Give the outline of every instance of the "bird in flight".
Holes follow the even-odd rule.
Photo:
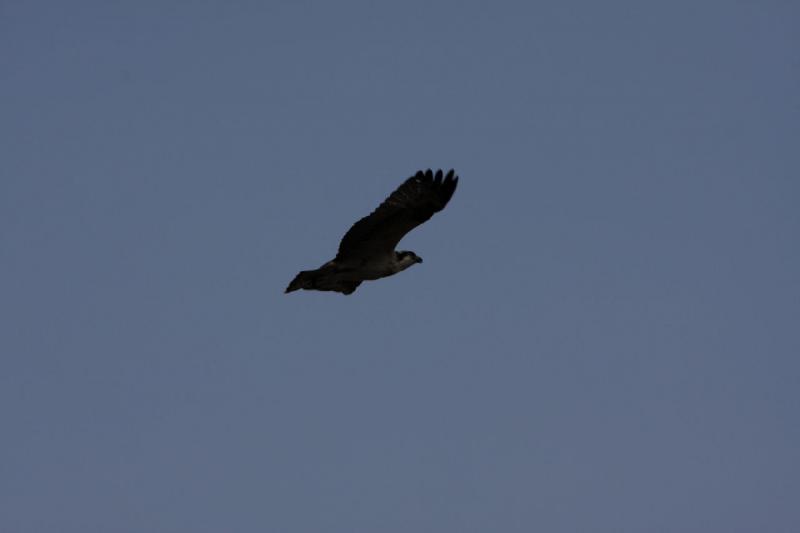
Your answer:
[[[396,251],[395,247],[408,232],[428,220],[447,205],[457,186],[458,178],[452,169],[444,176],[441,169],[434,173],[429,168],[426,172],[419,171],[403,183],[374,211],[354,224],[341,240],[336,257],[315,270],[301,271],[286,288],[286,294],[300,289],[339,292],[346,295],[352,294],[364,280],[374,280],[393,275],[423,261],[413,251]]]

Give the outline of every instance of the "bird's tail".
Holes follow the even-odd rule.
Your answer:
[[[361,280],[342,279],[339,275],[336,265],[329,263],[316,270],[300,271],[288,286],[285,291],[287,293],[302,289],[309,290],[330,291],[339,292],[346,295],[352,294],[361,283]]]
[[[297,275],[290,283],[284,293],[288,293],[302,289],[313,289],[315,277],[318,273],[318,270],[312,270],[308,271],[300,271]]]

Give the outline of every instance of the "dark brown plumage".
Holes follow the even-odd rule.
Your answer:
[[[417,173],[409,178],[369,215],[361,219],[353,225],[341,240],[336,257],[318,269],[300,272],[288,286],[285,292],[291,292],[298,289],[332,291],[350,294],[365,280],[373,280],[392,275],[422,261],[414,252],[396,252],[395,247],[408,232],[428,220],[447,205],[457,186],[458,178],[452,169],[445,176],[441,170],[435,172],[429,169]]]
[[[428,220],[447,205],[457,186],[458,178],[451,169],[444,178],[441,169],[434,174],[429,168],[426,172],[419,171],[413,176],[409,178],[399,187],[374,211],[354,224],[341,240],[336,260],[342,260],[351,255],[363,255],[365,250],[375,253],[384,253],[393,251],[401,239],[410,231]]]

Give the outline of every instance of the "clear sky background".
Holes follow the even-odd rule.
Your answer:
[[[800,85],[798,3],[789,1],[302,2],[28,2],[5,0],[0,5],[0,528],[5,532],[580,532],[795,532],[800,530]],[[342,234],[416,170],[454,167],[462,178],[449,207],[400,243],[426,261],[390,279],[366,283],[353,295],[282,291],[296,273],[332,259]]]

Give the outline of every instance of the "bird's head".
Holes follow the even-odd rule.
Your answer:
[[[403,269],[407,268],[415,264],[424,262],[421,258],[411,251],[397,251],[396,254],[396,258],[398,262]]]

